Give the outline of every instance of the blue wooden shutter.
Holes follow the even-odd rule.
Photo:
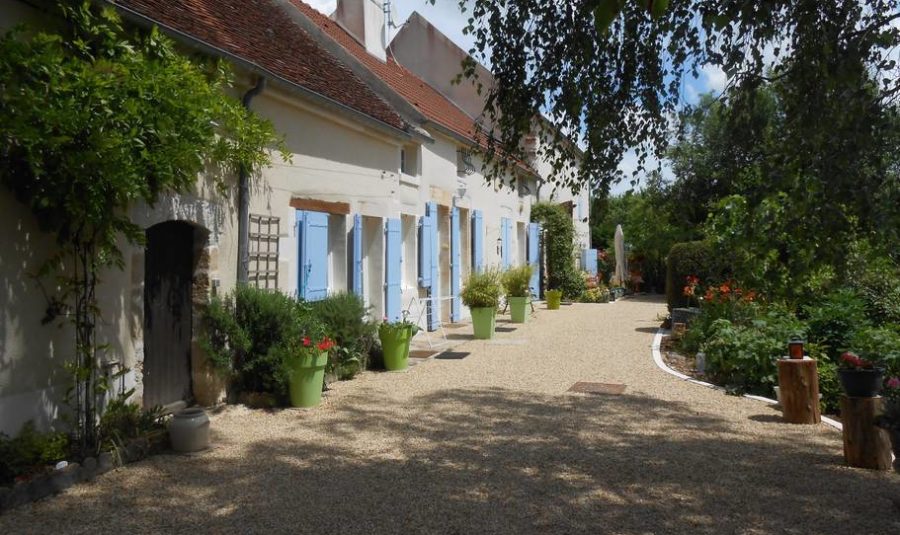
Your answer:
[[[352,240],[352,270],[353,292],[357,295],[362,297],[364,293],[363,276],[363,235],[362,218],[359,214],[355,214],[353,219]]]
[[[439,266],[438,220],[438,210],[435,202],[428,202],[426,205],[426,215],[430,220],[430,248],[431,288],[428,296],[432,298],[431,303],[431,314],[429,317],[429,330],[433,331],[438,329],[441,324],[441,296]]]
[[[582,269],[586,271],[592,275],[596,275],[598,270],[597,259],[597,249],[583,249],[582,252]]]
[[[540,225],[537,223],[530,223],[528,229],[527,256],[527,260],[533,269],[530,284],[531,293],[535,297],[540,296],[540,252],[539,244],[540,238]]]
[[[295,210],[296,221],[295,226],[297,241],[297,291],[296,296],[304,299],[305,291],[306,269],[304,245],[305,220],[306,212],[301,210]]]
[[[385,247],[386,253],[385,276],[385,314],[390,321],[398,321],[401,317],[401,301],[402,297],[401,278],[402,269],[401,254],[402,239],[401,234],[401,221],[397,219],[387,219],[385,229]]]
[[[432,235],[435,228],[426,204],[426,214],[420,218],[419,231],[419,246],[418,250],[419,270],[418,282],[420,287],[429,288],[432,286],[432,255],[431,257]]]
[[[508,269],[511,265],[511,256],[510,231],[511,223],[508,218],[501,218],[501,256],[503,269]]]
[[[476,271],[482,271],[484,267],[484,228],[483,215],[480,210],[474,210],[472,216],[472,268]]]
[[[461,320],[461,306],[460,291],[462,271],[461,254],[460,216],[458,208],[454,207],[451,212],[451,293],[452,297],[451,306],[451,322],[457,322]]]
[[[313,301],[325,298],[328,292],[328,214],[308,211],[302,213],[302,217],[298,212],[300,262],[299,285],[299,294],[302,298]]]

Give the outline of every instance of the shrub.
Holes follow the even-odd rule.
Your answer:
[[[805,330],[803,324],[784,309],[772,308],[763,312],[755,319],[744,325],[736,324],[726,319],[715,320],[710,326],[707,339],[701,345],[707,359],[707,371],[716,381],[740,392],[751,392],[768,395],[777,383],[776,360],[783,355],[786,349],[786,341],[792,336]]]
[[[808,324],[808,337],[810,342],[820,345],[828,356],[835,361],[840,353],[849,349],[850,342],[857,330],[867,328],[870,323],[866,314],[866,307],[865,302],[855,291],[845,288],[829,293],[818,302],[804,307],[802,310]]]
[[[377,325],[368,319],[368,308],[361,297],[351,293],[341,292],[311,304],[313,311],[324,326],[326,333],[337,343],[329,363],[330,370],[337,375],[339,379],[350,379],[367,366],[368,354],[374,343]]]
[[[495,269],[487,269],[480,272],[473,271],[468,277],[464,283],[464,287],[460,295],[463,302],[468,308],[496,308],[499,304],[501,293],[501,279],[500,272]]]
[[[511,268],[502,274],[502,286],[507,297],[528,297],[531,293],[530,284],[533,271],[533,267],[529,264]]]
[[[67,458],[71,451],[70,437],[66,434],[61,432],[41,432],[36,429],[33,422],[29,421],[25,423],[16,437],[11,439],[0,433],[0,485],[11,485],[17,476],[24,475]]]
[[[900,266],[894,261],[887,257],[871,259],[864,264],[859,277],[851,282],[864,302],[868,317],[876,324],[900,324]]]
[[[857,330],[850,341],[848,346],[863,359],[882,365],[888,369],[888,376],[900,375],[900,326],[891,325],[883,327],[869,327]]]
[[[325,327],[315,316],[309,303],[302,302],[280,293],[248,287],[238,287],[232,294],[210,308],[205,316],[201,343],[208,351],[219,367],[232,369],[233,387],[239,392],[268,392],[283,400],[287,395],[287,375],[282,362],[283,348],[305,336],[318,340],[325,336]]]
[[[812,349],[810,349],[810,356],[816,358],[819,381],[819,391],[822,396],[821,406],[823,412],[834,414],[840,411],[840,397],[844,393],[838,377],[838,368],[837,364],[827,358],[818,358]]]
[[[673,245],[666,259],[666,289],[667,303],[670,310],[673,308],[689,306],[689,299],[682,293],[688,276],[697,276],[703,284],[712,284],[725,279],[726,270],[719,262],[710,244],[703,241],[693,241],[680,243]]]

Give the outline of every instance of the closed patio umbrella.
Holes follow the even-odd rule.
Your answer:
[[[626,281],[625,277],[626,271],[625,258],[624,235],[623,230],[621,225],[617,225],[615,232],[614,242],[615,258],[616,263],[615,270],[615,276],[618,280],[620,284],[624,285]]]

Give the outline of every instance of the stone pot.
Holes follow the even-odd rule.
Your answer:
[[[175,414],[169,423],[168,428],[172,448],[179,452],[195,452],[209,448],[209,434],[210,420],[203,409],[195,407],[182,410]]]

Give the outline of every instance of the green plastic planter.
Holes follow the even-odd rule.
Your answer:
[[[509,297],[508,300],[510,308],[511,320],[514,323],[525,323],[527,319],[527,314],[526,312],[529,300],[528,297]]]
[[[289,385],[290,402],[293,407],[300,407],[307,408],[314,407],[320,404],[324,380],[324,372],[328,359],[328,352],[324,351],[315,355],[305,355],[296,359],[290,372]]]
[[[379,332],[379,337],[382,345],[385,368],[389,371],[402,371],[407,369],[408,365],[409,352],[412,335],[412,327],[401,329],[397,329],[383,330]]]
[[[561,291],[555,290],[548,290],[545,295],[546,299],[547,307],[550,310],[559,310],[560,308],[562,295]]]
[[[472,308],[471,311],[475,339],[480,339],[485,340],[493,338],[496,320],[496,309],[492,307],[490,308]]]

